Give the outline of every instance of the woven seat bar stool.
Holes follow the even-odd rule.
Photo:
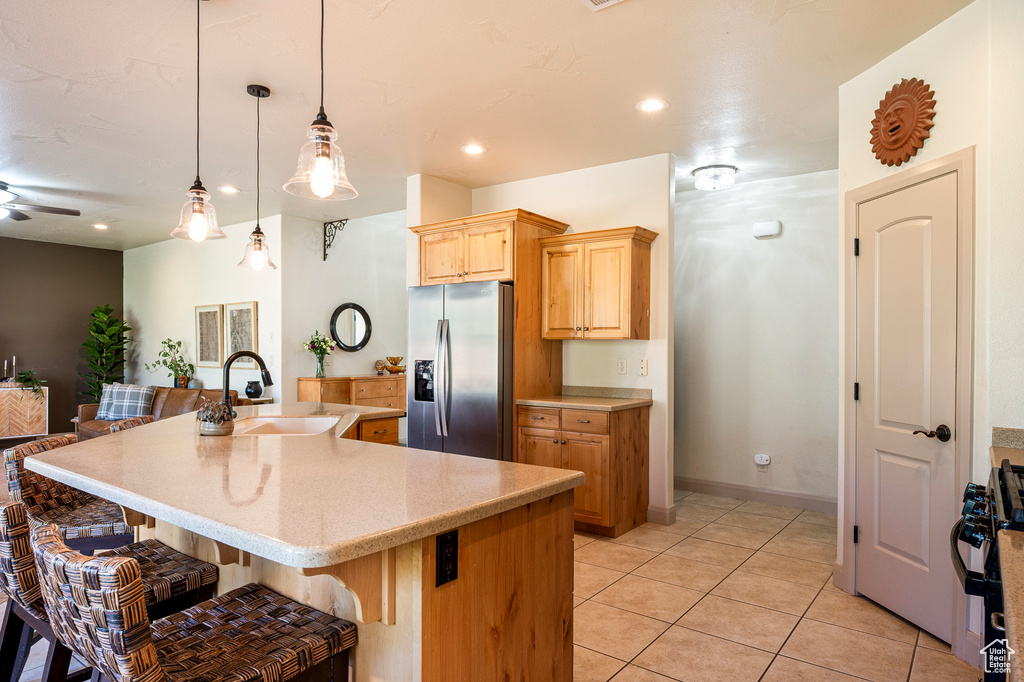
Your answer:
[[[0,633],[0,682],[17,679],[33,642],[32,631],[51,642],[43,682],[62,680],[67,673],[70,653],[52,634],[39,587],[38,574],[29,540],[30,531],[25,504],[13,503],[0,504],[0,589],[8,595],[8,606],[4,628]],[[106,555],[134,559],[141,570],[143,601],[150,618],[156,618],[175,613],[212,597],[219,572],[215,565],[189,557],[155,540],[146,540],[119,548]],[[8,658],[15,663],[10,671],[6,665]]]
[[[27,505],[30,525],[55,524],[68,544],[78,550],[90,554],[97,550],[110,549],[130,543],[134,540],[134,529],[125,522],[120,506],[27,470],[23,464],[26,457],[76,443],[78,438],[72,434],[45,438],[7,449],[3,451],[6,476],[11,499]]]
[[[110,432],[114,433],[126,430],[154,422],[155,418],[151,415],[147,415],[143,416],[127,418],[122,420],[116,421],[111,424],[109,428]]]
[[[56,636],[71,650],[85,659],[94,669],[93,679],[114,682],[183,682],[196,679],[205,682],[258,682],[331,680],[348,681],[348,651],[356,642],[356,625],[297,603],[262,586],[249,584],[171,616],[151,623],[142,604],[142,583],[137,562],[126,557],[86,557],[67,547],[54,526],[43,526],[32,530],[32,541],[44,603]]]

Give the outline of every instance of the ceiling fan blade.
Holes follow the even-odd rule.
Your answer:
[[[15,221],[22,221],[29,220],[32,218],[30,216],[20,211],[16,210],[12,208],[13,209],[9,209],[9,218]]]
[[[46,206],[22,204],[7,204],[11,207],[27,211],[32,211],[51,214],[70,216],[81,216],[80,210],[74,209],[69,209]]]

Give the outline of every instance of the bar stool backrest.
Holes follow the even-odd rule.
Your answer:
[[[18,502],[0,503],[0,588],[12,599],[35,616],[45,616],[45,612],[30,540],[30,530],[25,504]]]
[[[109,427],[111,433],[115,433],[151,423],[156,419],[151,414],[139,417],[133,417],[113,422]]]
[[[84,493],[64,484],[37,474],[26,469],[23,463],[26,457],[76,443],[78,437],[72,435],[54,436],[27,443],[4,450],[4,464],[11,500],[25,503],[31,516],[40,516],[44,512],[74,510],[92,497]]]
[[[56,526],[47,524],[32,531],[32,542],[44,603],[54,632],[64,645],[84,658],[89,665],[115,682],[164,682],[166,678],[158,662],[143,594],[143,585],[138,564],[134,559],[115,557],[88,557],[68,548],[64,543]]]

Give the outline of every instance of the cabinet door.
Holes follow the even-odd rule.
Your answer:
[[[595,339],[630,339],[630,238],[598,242],[584,245],[584,308],[583,315],[584,337]]]
[[[43,396],[38,396],[30,390],[23,390],[19,389],[7,391],[8,397],[8,435],[12,437],[19,436],[33,436],[47,434],[48,388],[43,388]]]
[[[426,285],[461,282],[463,273],[464,235],[464,230],[452,230],[443,232],[421,235],[420,240],[420,285]]]
[[[350,382],[347,380],[332,380],[328,379],[321,382],[321,395],[320,402],[342,404],[350,404]]]
[[[0,438],[4,438],[9,437],[10,433],[9,424],[9,398],[12,392],[12,389],[0,389]]]
[[[513,276],[513,221],[468,227],[464,230],[465,244],[464,281],[512,280]]]
[[[399,441],[398,436],[398,418],[386,418],[373,420],[363,421],[359,423],[359,439],[363,441],[397,445]]]
[[[297,388],[297,400],[300,402],[321,402],[321,389],[322,383],[320,380],[311,378],[299,378]]]
[[[605,526],[611,525],[610,512],[610,485],[609,436],[562,432],[563,448],[567,460],[565,468],[584,472],[586,479],[583,485],[575,488],[574,516],[577,521]]]
[[[519,431],[518,448],[518,463],[530,464],[555,468],[563,468],[562,451],[559,432],[543,429],[521,427]]]
[[[582,320],[583,246],[578,244],[544,247],[542,253],[542,339],[573,339],[582,338]]]

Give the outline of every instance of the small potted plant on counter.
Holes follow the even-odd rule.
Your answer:
[[[194,365],[185,361],[181,352],[182,342],[168,338],[161,342],[162,348],[158,354],[158,358],[152,365],[146,364],[145,368],[150,372],[155,372],[162,366],[169,371],[169,376],[173,378],[177,388],[186,388],[195,371]]]
[[[197,413],[200,435],[207,436],[227,436],[233,433],[234,424],[230,406],[224,402],[214,402],[203,397],[201,405]]]
[[[303,343],[303,348],[316,356],[317,365],[316,378],[322,378],[326,377],[324,366],[324,359],[335,347],[332,341],[316,330],[309,341]]]

